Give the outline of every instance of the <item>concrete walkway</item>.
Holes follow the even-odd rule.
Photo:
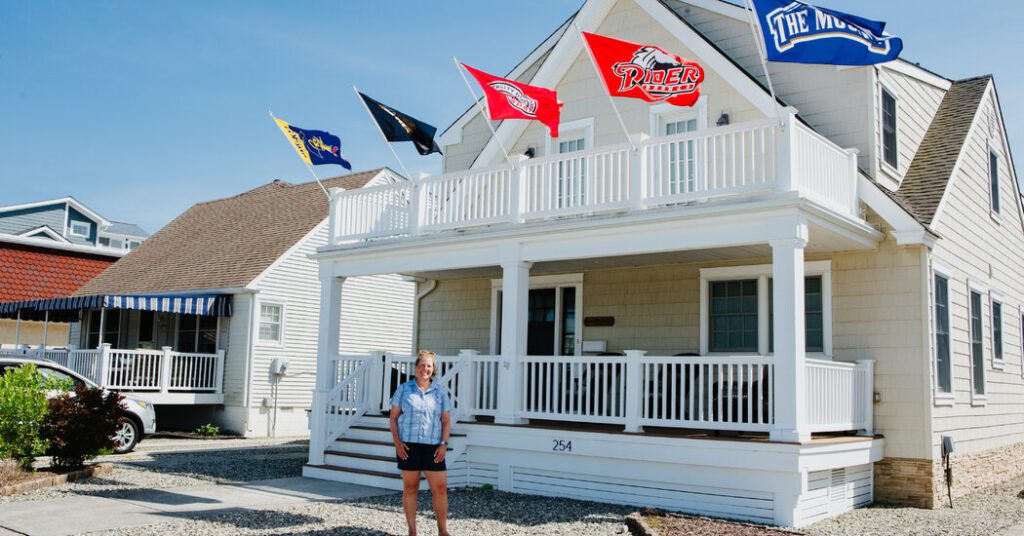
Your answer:
[[[1024,536],[1024,524],[1019,524],[1014,526],[1007,528],[1000,532],[999,532],[997,536]]]
[[[106,494],[82,495],[53,500],[4,503],[0,517],[0,535],[27,534],[34,536],[63,535],[134,527],[183,519],[192,519],[233,510],[252,510],[308,502],[316,502],[367,497],[393,493],[391,490],[298,477],[252,482],[235,485],[215,485],[156,490],[150,489]]]

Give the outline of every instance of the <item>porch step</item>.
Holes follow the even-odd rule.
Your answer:
[[[303,469],[304,476],[398,490],[402,489],[401,473],[397,468],[394,448],[387,416],[365,416],[325,448],[324,465],[305,465]],[[456,441],[466,438],[466,434],[452,434],[449,439]],[[421,478],[420,489],[427,489],[427,482]],[[449,445],[448,452],[453,450]]]
[[[303,468],[303,476],[305,477],[349,483],[375,487],[397,491],[401,491],[403,487],[401,475],[397,470],[393,473],[389,472],[340,467],[332,465],[319,465],[305,464]],[[424,490],[429,489],[428,483],[421,477],[419,489]]]

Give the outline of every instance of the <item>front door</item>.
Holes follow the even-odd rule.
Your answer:
[[[534,289],[529,290],[527,349],[527,355],[546,356],[555,355],[556,309],[556,288]]]
[[[535,288],[529,289],[527,312],[527,355],[538,356],[577,355],[579,350],[580,317],[578,313],[579,306],[580,288],[579,284],[560,284],[553,287]],[[495,321],[493,353],[500,352],[502,335],[501,314],[502,290],[496,290],[493,317]]]

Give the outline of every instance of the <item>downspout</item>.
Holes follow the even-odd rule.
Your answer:
[[[16,312],[16,320],[15,343],[16,350],[20,345],[21,316],[20,310],[22,309],[18,308]]]
[[[258,312],[257,308],[256,291],[250,295],[251,302],[249,322],[247,336],[248,334],[247,354],[244,361],[243,384],[243,397],[244,401],[243,426],[245,433],[252,432],[249,423],[249,419],[251,408],[251,378],[252,360],[254,359],[255,343],[257,335],[255,331],[257,324],[257,316]]]
[[[415,299],[412,331],[411,340],[411,354],[416,356],[419,346],[419,330],[418,332],[421,301],[435,289],[438,283],[437,280],[429,280],[408,276],[403,276],[403,280],[417,283],[417,288],[419,283],[425,283],[424,288],[418,290]]]

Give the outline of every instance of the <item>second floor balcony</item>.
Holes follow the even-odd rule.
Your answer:
[[[791,193],[812,201],[842,217],[858,219],[857,151],[839,147],[798,120],[790,107],[780,117],[712,128],[663,137],[633,136],[632,142],[530,159],[520,155],[501,165],[350,191],[333,190],[330,222],[330,245],[389,238],[443,233],[485,226],[502,226],[609,213],[623,213],[726,199],[749,196]]]

